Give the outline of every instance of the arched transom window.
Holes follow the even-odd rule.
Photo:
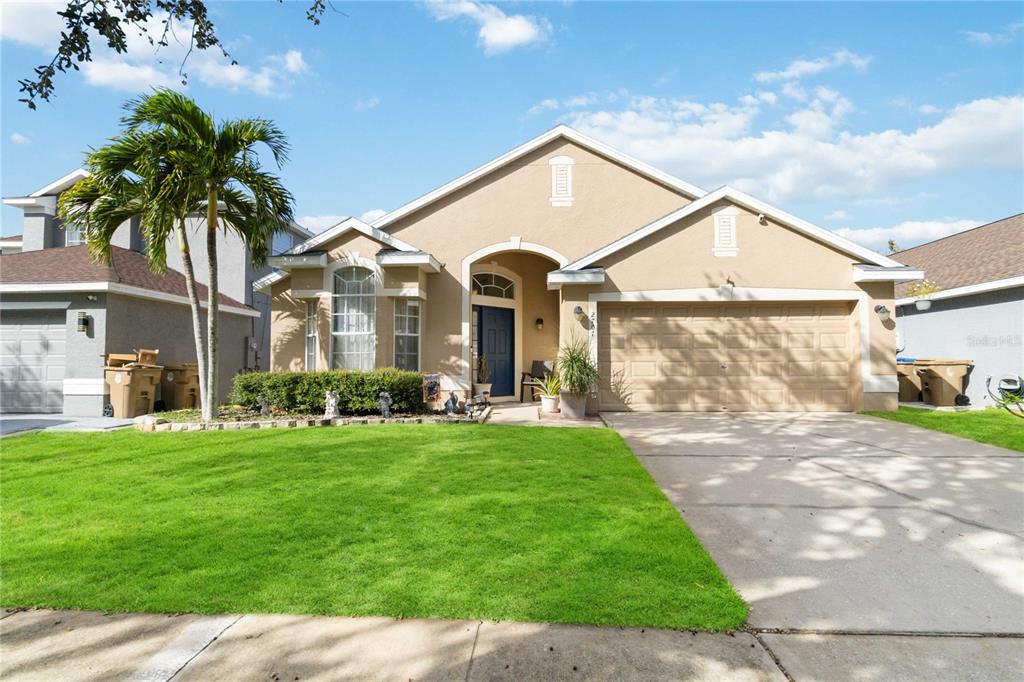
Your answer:
[[[514,283],[509,279],[503,276],[492,273],[479,273],[472,276],[473,286],[472,293],[476,295],[492,296],[498,298],[515,299]]]
[[[336,271],[333,278],[332,334],[333,340],[331,364],[333,368],[360,370],[370,370],[374,368],[376,303],[373,271],[363,267],[347,266]]]

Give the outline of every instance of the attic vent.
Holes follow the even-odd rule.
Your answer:
[[[716,257],[735,257],[738,253],[737,228],[737,217],[739,213],[738,209],[732,206],[726,206],[714,210],[714,241],[713,252]]]
[[[574,199],[572,195],[572,169],[574,162],[572,158],[567,156],[555,156],[548,161],[551,171],[551,191],[550,204],[555,207],[565,207],[572,206]]]

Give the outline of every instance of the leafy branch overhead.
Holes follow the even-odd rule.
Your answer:
[[[233,65],[237,63],[229,54],[217,34],[215,26],[209,16],[205,0],[68,0],[67,6],[57,13],[65,23],[55,55],[49,63],[35,67],[33,77],[19,80],[20,92],[25,94],[20,100],[31,109],[37,109],[37,100],[50,101],[55,89],[55,79],[58,73],[65,73],[70,69],[79,70],[79,62],[92,62],[92,40],[102,39],[109,48],[120,54],[128,52],[128,30],[135,30],[157,49],[166,47],[175,22],[191,25],[191,34],[188,41],[188,51],[178,71],[184,85],[189,76],[184,70],[185,62],[193,50],[218,49]],[[330,0],[312,0],[305,17],[318,26]]]

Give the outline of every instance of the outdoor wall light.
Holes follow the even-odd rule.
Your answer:
[[[538,331],[539,331],[543,330],[544,322],[545,321],[541,318],[537,318],[535,322],[535,326]]]
[[[576,305],[573,312],[578,321],[583,321],[585,318],[585,314],[583,309],[580,305]]]
[[[891,316],[891,313],[889,309],[883,305],[876,305],[874,310],[878,315],[881,321],[885,322],[889,320]]]
[[[88,316],[86,312],[78,312],[77,317],[77,332],[87,332],[89,327],[89,320]]]

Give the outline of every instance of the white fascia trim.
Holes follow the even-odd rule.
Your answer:
[[[358,219],[350,217],[345,219],[333,226],[287,251],[283,255],[302,253],[309,250],[351,230],[355,230],[373,239],[399,251],[420,251],[420,250],[401,240],[387,233],[377,229]]]
[[[30,194],[30,197],[37,197],[55,194],[66,189],[81,180],[88,177],[89,173],[84,169],[78,168],[57,180]]]
[[[378,253],[376,257],[377,263],[382,266],[416,266],[425,271],[431,273],[438,273],[441,269],[441,265],[439,261],[430,254],[425,253],[388,252],[390,253]]]
[[[65,396],[70,395],[91,395],[100,396],[105,395],[109,392],[106,385],[104,378],[65,378],[63,381],[63,393]]]
[[[326,267],[327,263],[327,253],[320,253],[318,254],[287,254],[269,257],[267,260],[268,264],[277,268],[319,268]]]
[[[889,267],[904,267],[900,263],[853,243],[829,231],[802,220],[733,188],[726,186],[716,190],[669,214],[617,240],[566,266],[565,270],[580,270],[656,232],[721,200],[729,200],[754,212],[762,213],[785,225],[847,253],[874,264]]]
[[[43,210],[43,212],[53,216],[56,212],[56,196],[43,196],[41,197],[13,197],[3,199],[3,204],[16,207],[23,209],[32,208],[38,208]]]
[[[94,282],[59,283],[12,283],[0,284],[0,294],[45,293],[97,292],[123,295],[135,298],[186,305],[190,305],[190,300],[186,297],[151,290],[140,287],[113,282],[100,281]],[[257,318],[261,316],[260,311],[228,305],[220,304],[218,309],[226,313]],[[204,308],[208,307],[206,300],[200,300],[200,306]]]
[[[1014,277],[939,291],[928,296],[929,300],[936,300],[953,298],[1024,286],[1024,275]],[[919,299],[913,297],[904,297],[895,301],[895,306],[906,305],[914,302]]]
[[[547,274],[547,288],[550,290],[556,290],[561,288],[565,284],[579,284],[588,285],[604,283],[606,278],[604,268],[592,268],[587,270],[567,272],[562,270],[552,271]]]
[[[289,274],[281,271],[275,271],[253,282],[252,286],[253,290],[258,292],[267,290],[275,283],[285,278]]]
[[[704,190],[616,150],[565,125],[559,125],[473,170],[377,219],[372,225],[379,228],[384,227],[421,208],[467,185],[501,167],[561,137],[617,162],[641,174],[694,198],[704,196]]]
[[[895,282],[912,281],[920,280],[924,279],[924,271],[920,269],[905,266],[898,268],[869,268],[856,263],[853,267],[853,282],[881,281],[891,281]]]
[[[310,239],[314,237],[315,233],[305,228],[295,221],[291,221],[289,225],[291,231],[297,234],[305,239]]]
[[[23,238],[0,238],[0,247],[12,247],[16,246],[19,247],[23,246]]]

